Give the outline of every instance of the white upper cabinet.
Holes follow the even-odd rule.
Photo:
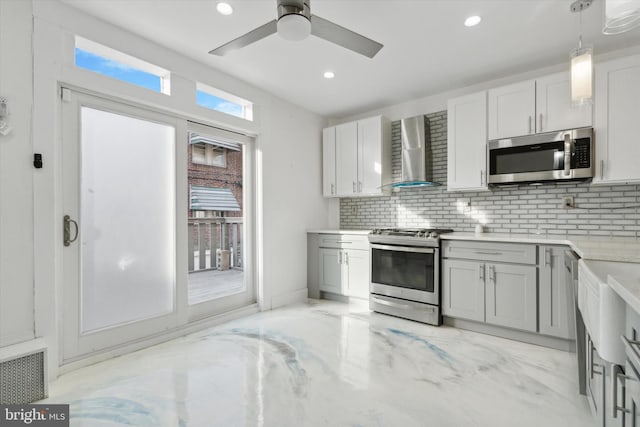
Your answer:
[[[634,56],[598,64],[596,68],[595,93],[595,107],[596,171],[593,183],[624,183],[629,182],[636,183],[640,182],[640,169],[637,162],[640,157],[640,144],[637,139],[640,132],[640,121],[637,113],[640,109],[640,56]]]
[[[531,134],[535,132],[535,125],[534,121],[535,113],[535,81],[532,80],[488,90],[488,109],[489,127],[488,132],[489,140],[498,139]]]
[[[358,130],[356,121],[336,126],[336,178],[337,196],[349,196],[357,192],[358,171],[357,167],[358,161]]]
[[[489,90],[488,100],[489,110],[489,140],[499,139],[545,132],[591,126],[592,122],[592,105],[572,106],[570,95],[570,73],[566,71],[536,79]]]
[[[486,177],[487,165],[486,153],[487,133],[487,91],[452,99],[448,101],[448,123],[447,127],[448,137],[447,187],[448,191],[465,190],[488,190]]]
[[[323,130],[323,196],[330,197],[377,196],[389,194],[390,188],[384,184],[390,184],[391,174],[391,141],[390,122],[382,116],[378,116],[370,118],[343,124]],[[334,157],[334,165],[328,164]],[[334,188],[330,185],[335,182]],[[334,152],[330,153],[333,146]]]
[[[547,76],[536,80],[536,133],[586,127],[592,125],[592,108],[591,104],[585,104],[581,106],[573,106],[571,100],[571,92],[570,73],[567,71]]]
[[[323,129],[323,141],[322,145],[323,155],[323,195],[326,197],[332,197],[336,195],[336,128],[333,127]]]

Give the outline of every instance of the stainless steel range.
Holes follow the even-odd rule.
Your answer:
[[[371,265],[370,308],[374,311],[435,325],[441,325],[440,298],[440,259],[439,238],[440,234],[452,232],[452,229],[375,229],[369,235],[371,254]]]

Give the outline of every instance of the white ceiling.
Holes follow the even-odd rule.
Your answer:
[[[276,18],[276,0],[228,0],[236,10],[230,17],[216,13],[216,0],[62,0],[66,3],[239,78],[300,106],[326,117],[342,117],[537,68],[568,62],[569,51],[576,47],[579,31],[579,15],[569,12],[569,0],[312,0],[311,12],[384,44],[377,56],[370,59],[312,36],[302,42],[291,42],[274,35],[222,57],[209,56],[208,51]],[[594,0],[593,5],[583,13],[584,43],[593,45],[596,54],[640,44],[640,29],[616,36],[601,35],[603,0]],[[476,14],[483,17],[481,24],[473,28],[463,27],[464,18]],[[321,74],[330,68],[337,74],[333,80],[325,80]]]

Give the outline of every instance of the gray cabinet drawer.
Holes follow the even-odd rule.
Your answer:
[[[366,235],[331,234],[319,234],[319,247],[326,248],[349,249],[357,249],[368,250],[369,248],[368,236]]]
[[[489,242],[461,241],[449,241],[445,240],[442,244],[443,253],[443,258],[453,258],[512,263],[529,264],[536,264],[537,259],[536,252],[536,245],[530,244],[499,243]]]

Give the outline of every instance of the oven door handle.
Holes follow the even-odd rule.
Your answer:
[[[434,253],[434,249],[429,248],[401,246],[387,245],[371,244],[371,249],[376,249],[394,251],[408,252],[427,253]]]

